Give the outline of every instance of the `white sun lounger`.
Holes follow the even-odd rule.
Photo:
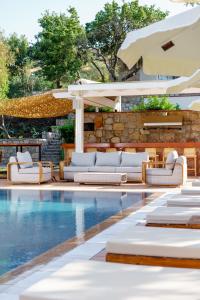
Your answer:
[[[133,225],[119,235],[114,239],[108,240],[106,247],[107,255],[106,257],[107,261],[114,262],[137,264],[166,266],[194,268],[200,268],[200,230],[167,228],[159,228],[140,226],[135,226]]]
[[[166,199],[176,199],[189,198],[200,199],[200,193],[199,195],[197,194],[186,194],[177,193],[177,194],[169,195],[165,196],[168,198]]]
[[[190,187],[181,189],[181,194],[186,195],[199,195],[200,197],[200,186],[198,187]]]
[[[143,266],[133,266],[121,264],[112,264],[103,262],[89,261],[79,261],[68,264],[47,278],[35,284],[27,290],[21,295],[20,300],[101,300],[105,299],[114,300],[153,300],[157,299],[162,300],[186,300],[191,299],[195,300],[199,299],[200,291],[200,286],[199,282],[200,270],[191,270],[154,267],[154,268]]]
[[[200,207],[198,208],[176,207],[157,207],[156,209],[151,212],[147,213],[146,218],[146,226],[163,227],[187,228],[200,229]]]
[[[183,195],[180,197],[172,197],[174,198],[167,199],[166,203],[168,207],[200,207],[200,196],[189,196]]]
[[[193,181],[192,184],[193,187],[200,187],[200,179],[197,179]]]

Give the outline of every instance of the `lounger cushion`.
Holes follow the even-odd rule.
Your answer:
[[[177,151],[173,150],[175,151],[172,151],[168,154],[166,162],[166,164],[170,164],[171,165],[166,165],[166,168],[172,170],[173,170],[177,157],[178,159],[178,155]]]
[[[191,188],[183,188],[181,191],[182,194],[185,195],[199,195],[200,198],[200,187],[193,187]]]
[[[192,183],[193,188],[194,187],[200,187],[200,180],[199,179],[194,181]]]
[[[200,240],[199,238],[200,234],[199,230],[185,229],[163,228],[158,228],[141,226],[137,226],[131,225],[128,229],[117,236],[113,239],[111,239],[107,242],[106,249],[108,253],[149,256],[160,257],[185,258],[196,259],[200,259]]]
[[[148,225],[148,223],[167,224],[192,224],[190,223],[200,224],[200,208],[194,208],[174,207],[157,207],[156,209],[146,215],[146,221]]]
[[[135,167],[142,166],[142,162],[144,161],[148,161],[149,160],[149,156],[148,153],[145,152],[137,153],[122,152],[121,168],[122,167]]]
[[[177,196],[170,199],[167,199],[167,206],[171,206],[184,207],[200,207],[200,197],[198,196],[193,196],[181,195],[179,196],[175,195]]]
[[[21,169],[31,168],[33,165],[32,157],[31,156],[29,152],[27,151],[25,152],[17,152],[17,160]],[[21,163],[27,163],[25,164],[19,164]]]
[[[22,293],[19,300],[96,300],[173,300],[189,300],[199,299],[200,292],[199,277],[199,270],[188,269],[168,268],[141,266],[101,262],[85,260],[68,263],[57,271],[36,283]]]
[[[89,166],[87,167],[91,166],[94,166],[95,162],[96,154],[95,152],[87,153],[81,153],[73,152],[72,154],[71,165],[74,166]]]
[[[150,176],[172,176],[172,171],[171,169],[163,168],[149,168],[146,170],[146,174]]]
[[[116,167],[120,165],[121,156],[121,152],[108,152],[110,153],[97,152],[96,155],[96,166],[114,166]]]

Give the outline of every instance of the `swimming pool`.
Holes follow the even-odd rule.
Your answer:
[[[1,275],[21,265],[65,241],[75,237],[81,236],[85,231],[127,208],[132,207],[138,208],[142,206],[144,197],[148,194],[140,193],[125,193],[113,192],[109,193],[103,192],[76,192],[37,190],[0,190],[0,275]]]

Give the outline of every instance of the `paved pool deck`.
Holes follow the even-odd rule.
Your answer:
[[[125,192],[151,192],[149,193],[156,192],[165,192],[172,191],[170,190],[176,191],[180,190],[180,188],[172,187],[163,187],[149,186],[142,183],[126,183],[118,186],[114,185],[89,185],[79,184],[72,182],[61,181],[44,183],[40,184],[12,184],[8,181],[5,179],[1,179],[0,182],[0,188],[11,189],[39,189],[53,190],[76,191],[99,191],[103,192],[108,191],[114,192],[112,191]],[[188,185],[191,185],[193,178],[190,178],[189,182],[188,180]]]
[[[0,285],[0,300],[19,300],[19,295],[26,289],[35,283],[45,278],[65,265],[75,260],[88,260],[98,258],[99,254],[104,251],[106,243],[109,239],[114,237],[131,225],[137,225],[139,221],[144,220],[146,213],[152,210],[157,206],[164,204],[167,199],[172,194],[180,193],[180,188],[153,188],[140,184],[126,184],[118,187],[106,186],[93,186],[79,185],[71,183],[61,182],[39,185],[10,185],[8,182],[0,180],[0,189],[8,188],[15,189],[40,189],[74,191],[106,191],[111,192],[115,191],[122,192],[149,192],[157,196],[155,199],[137,211],[129,212],[121,219],[117,219],[114,224],[105,228],[104,230],[93,236],[74,248],[58,257],[52,259],[48,262],[42,261],[33,268],[26,270],[21,274],[8,281],[3,282]],[[192,179],[187,183],[190,187]],[[199,271],[199,277],[200,275],[200,269]]]

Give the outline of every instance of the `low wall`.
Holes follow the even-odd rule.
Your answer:
[[[167,116],[175,116],[183,118],[183,123],[181,128],[175,128],[171,129],[167,128],[160,128],[144,130],[144,125],[143,118],[151,116],[153,120],[153,118],[158,116],[164,112],[158,111],[148,112],[127,112],[117,113],[119,112],[111,113],[85,113],[84,123],[94,123],[94,131],[85,131],[85,143],[121,143],[144,142],[142,143],[151,142],[200,142],[200,112],[192,111],[169,111]]]
[[[46,145],[47,141],[46,139],[0,139],[0,144],[22,144],[20,143],[28,144],[26,143],[35,144],[42,144],[41,150],[43,150],[43,147]],[[2,152],[2,164],[5,165],[6,165],[8,161],[10,156],[15,156],[16,154],[16,147],[14,146],[12,147],[0,147],[0,149]],[[30,153],[34,161],[38,161],[39,159],[39,147],[23,147],[23,151],[24,151],[28,150]]]

